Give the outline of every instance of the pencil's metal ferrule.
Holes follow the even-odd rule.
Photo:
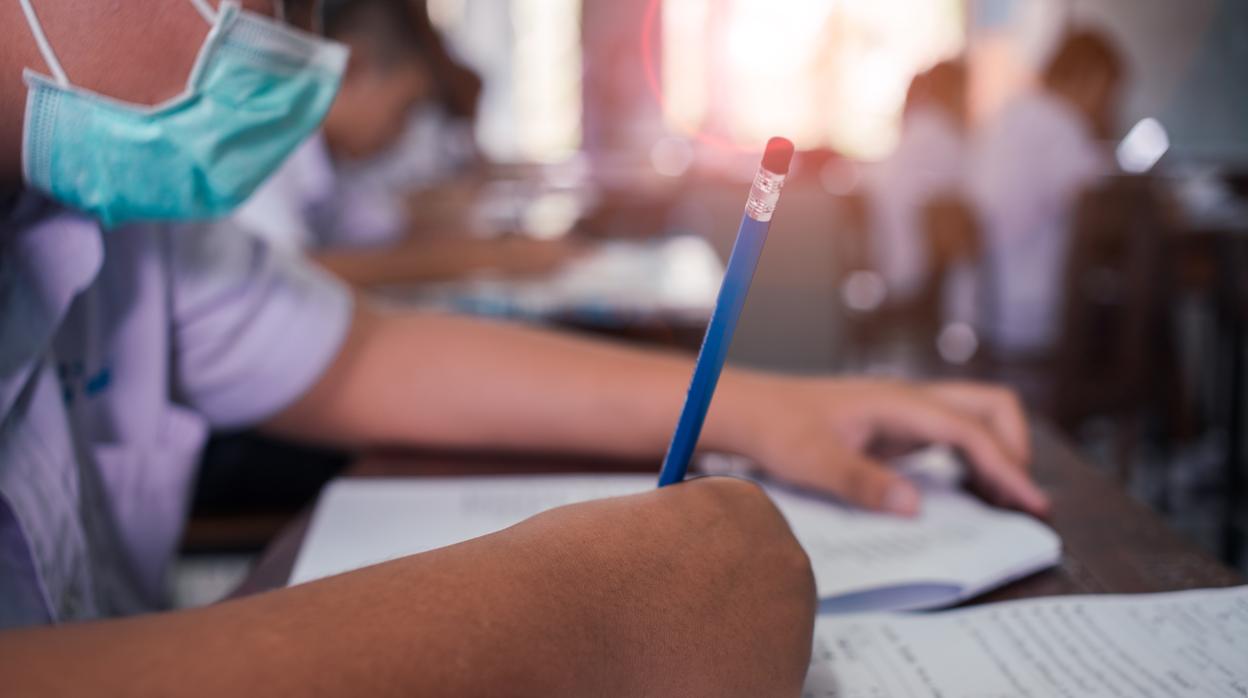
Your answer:
[[[773,215],[779,199],[781,189],[787,176],[773,173],[761,167],[756,174],[746,206],[746,216],[760,222],[769,222]]]

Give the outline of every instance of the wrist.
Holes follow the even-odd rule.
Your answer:
[[[783,397],[786,385],[794,379],[745,370],[727,369],[723,374],[705,425],[703,445],[706,449],[745,456],[758,461],[767,460],[768,440],[776,436],[776,425],[784,419],[783,414],[790,404]]]

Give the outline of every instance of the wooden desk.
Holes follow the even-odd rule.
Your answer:
[[[433,283],[395,284],[373,288],[373,292],[387,301],[408,307],[435,308],[457,313],[538,323],[615,338],[696,351],[713,310],[725,264],[712,245],[698,236],[681,235],[647,240],[618,241],[584,246],[581,255],[566,260],[562,266],[546,273],[514,278],[497,278],[479,274],[455,280]]]
[[[1126,495],[1121,488],[1080,459],[1052,429],[1041,425],[1035,432],[1036,476],[1054,499],[1053,526],[1062,537],[1065,550],[1060,566],[1024,579],[977,599],[973,603],[1030,597],[1084,593],[1141,593],[1244,584],[1242,577],[1169,530],[1158,516]],[[592,464],[585,459],[481,456],[409,455],[371,459],[352,468],[352,476],[427,476],[585,472]],[[310,522],[310,512],[305,512],[277,537],[233,596],[241,596],[284,586]],[[597,470],[614,472],[657,471],[657,464],[622,461],[598,462]]]

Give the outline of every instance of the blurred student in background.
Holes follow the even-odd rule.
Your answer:
[[[448,235],[413,240],[409,234],[416,224],[406,198],[415,190],[433,188],[479,165],[472,132],[480,79],[448,55],[425,18],[424,3],[407,0],[335,0],[324,7],[326,35],[351,47],[351,54],[341,88],[318,134],[308,140],[234,215],[232,224],[252,232],[283,253],[311,254],[317,262],[351,283],[365,285],[449,279],[482,270],[510,273],[549,272],[566,258],[571,250],[565,245],[523,240],[483,241]]]
[[[945,61],[916,76],[907,91],[898,145],[866,181],[872,224],[872,253],[874,266],[883,276],[890,304],[905,303],[921,292],[928,272],[927,245],[922,216],[924,206],[939,197],[957,195],[963,191],[966,159],[966,69],[962,62]]]
[[[984,234],[986,277],[992,299],[990,317],[984,318],[984,332],[996,352],[1017,357],[1043,356],[1056,340],[1063,270],[1068,246],[1069,218],[1079,193],[1113,172],[1111,154],[1101,141],[1110,135],[1124,75],[1123,59],[1111,40],[1100,32],[1081,28],[1065,36],[1045,70],[1039,85],[1015,98],[982,132],[974,150],[970,188]]]

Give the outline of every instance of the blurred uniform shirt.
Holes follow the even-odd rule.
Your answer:
[[[239,227],[261,238],[280,253],[298,255],[322,248],[354,248],[386,245],[397,241],[403,229],[403,217],[400,209],[389,193],[349,186],[336,173],[322,135],[318,133],[301,146],[232,216]]]
[[[0,208],[0,628],[135,613],[165,606],[165,575],[182,530],[199,450],[209,427],[231,428],[261,422],[298,398],[317,380],[336,354],[349,326],[352,302],[346,289],[319,271],[272,252],[264,244],[225,225],[133,225],[103,232],[97,223],[27,192]]]
[[[965,142],[952,119],[939,107],[919,106],[905,118],[897,149],[878,166],[868,180],[868,193],[873,222],[872,253],[875,265],[884,278],[891,302],[908,300],[921,290],[927,274],[928,253],[922,215],[924,206],[937,197],[958,194],[963,190],[966,166]]]
[[[985,128],[975,147],[970,178],[971,194],[983,228],[992,316],[985,319],[985,331],[995,347],[1007,353],[1024,354],[1044,352],[1056,341],[1072,208],[1080,192],[1113,171],[1109,157],[1096,140],[1086,118],[1064,100],[1045,91],[1034,90],[1020,96]]]
[[[283,253],[308,253],[318,249],[340,249],[390,246],[400,242],[407,230],[406,194],[446,177],[474,156],[471,134],[462,130],[437,107],[415,109],[400,139],[388,152],[356,164],[334,163],[320,132],[299,148],[233,216],[238,226],[253,233]]]

